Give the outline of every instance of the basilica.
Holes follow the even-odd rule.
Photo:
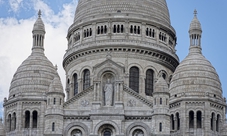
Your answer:
[[[202,27],[197,16],[197,12],[195,9],[189,28],[190,43],[188,43],[189,52],[186,58],[180,63],[175,49],[177,41],[175,29],[171,26],[169,12],[166,0],[79,0],[75,13],[74,20],[68,30],[67,37],[68,44],[62,63],[65,73],[65,88],[63,88],[57,69],[44,54],[45,27],[40,10],[32,31],[33,39],[31,55],[19,66],[12,79],[8,97],[4,99],[4,121],[0,120],[0,136],[223,136],[227,136],[226,111],[226,100],[223,96],[220,79],[214,67],[202,54]]]

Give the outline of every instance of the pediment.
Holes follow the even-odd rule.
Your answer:
[[[93,95],[94,86],[92,86],[87,89],[79,93],[64,103],[64,109],[67,109],[65,110],[69,109],[80,110],[81,108],[84,109],[91,109],[91,105],[92,101],[90,101],[94,99],[93,98],[94,93]]]
[[[93,67],[94,73],[94,75],[98,76],[94,78],[97,79],[95,80],[99,79],[104,72],[109,71],[113,72],[117,77],[119,80],[119,77],[123,75],[125,70],[126,69],[122,66],[118,64],[111,59],[106,59],[106,60],[98,64]]]
[[[152,109],[153,107],[153,102],[144,97],[137,93],[133,90],[126,86],[124,86],[124,90],[123,88],[125,95],[124,93],[125,99],[124,97],[125,102],[124,102],[125,107],[129,108],[129,109],[133,108],[134,109],[136,107],[147,110],[148,109]]]

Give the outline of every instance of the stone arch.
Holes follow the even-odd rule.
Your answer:
[[[151,136],[151,129],[147,124],[140,122],[135,122],[131,124],[130,124],[126,130],[126,136],[130,136],[130,132],[131,134],[134,130],[135,127],[135,129],[139,127],[139,128],[143,128],[145,132],[143,132],[149,136],[150,134]]]
[[[149,66],[151,65],[147,66],[144,68],[143,75],[146,75],[147,70],[148,70],[150,69],[154,71],[154,78],[157,78],[158,74],[158,73],[157,69],[153,66]]]
[[[130,65],[129,63],[128,70],[129,72],[132,66],[133,68],[134,66],[139,68],[139,73],[141,74],[139,75],[144,74],[144,70],[142,66],[140,64],[136,63],[131,63]]]
[[[95,80],[101,80],[105,73],[112,73],[112,74],[115,78],[115,80],[118,80],[119,78],[119,74],[117,73],[121,73],[121,72],[111,67],[106,67],[102,69],[97,73],[97,78],[96,76],[97,79]]]
[[[78,78],[80,74],[80,72],[76,70],[73,70],[72,72],[67,79],[71,80],[70,81],[71,84],[74,78],[73,75],[76,74],[77,74]],[[83,72],[83,71],[82,70],[82,72]]]
[[[93,72],[92,67],[88,66],[84,66],[83,69],[82,67],[78,73],[78,78],[82,78],[81,79],[83,78],[83,73],[85,69],[88,69],[90,72],[90,78],[93,74]]]
[[[165,78],[163,77],[165,80],[169,79],[169,76],[167,72],[165,71],[167,70],[163,70],[163,69],[159,71],[158,76],[159,77],[163,75],[164,74],[167,76]]]
[[[64,134],[64,136],[71,136],[69,135],[74,129],[78,129],[81,130],[83,134],[86,134],[83,136],[88,136],[89,132],[90,134],[88,127],[84,124],[80,122],[74,122],[69,124],[65,127],[64,131],[65,129]]]
[[[94,134],[96,134],[97,135],[100,128],[101,127],[104,125],[111,125],[115,128],[116,134],[120,134],[121,130],[120,132],[120,128],[115,122],[111,121],[103,121],[99,122],[94,128],[94,132],[93,130]]]

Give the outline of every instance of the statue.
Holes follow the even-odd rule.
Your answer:
[[[110,82],[110,79],[107,79],[107,82],[104,87],[105,101],[105,105],[107,106],[111,106],[112,105],[113,91],[113,86]]]

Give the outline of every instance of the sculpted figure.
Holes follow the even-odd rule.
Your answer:
[[[112,104],[113,89],[113,85],[110,83],[110,79],[108,79],[107,82],[104,87],[105,101],[105,105],[107,106],[111,106]]]

